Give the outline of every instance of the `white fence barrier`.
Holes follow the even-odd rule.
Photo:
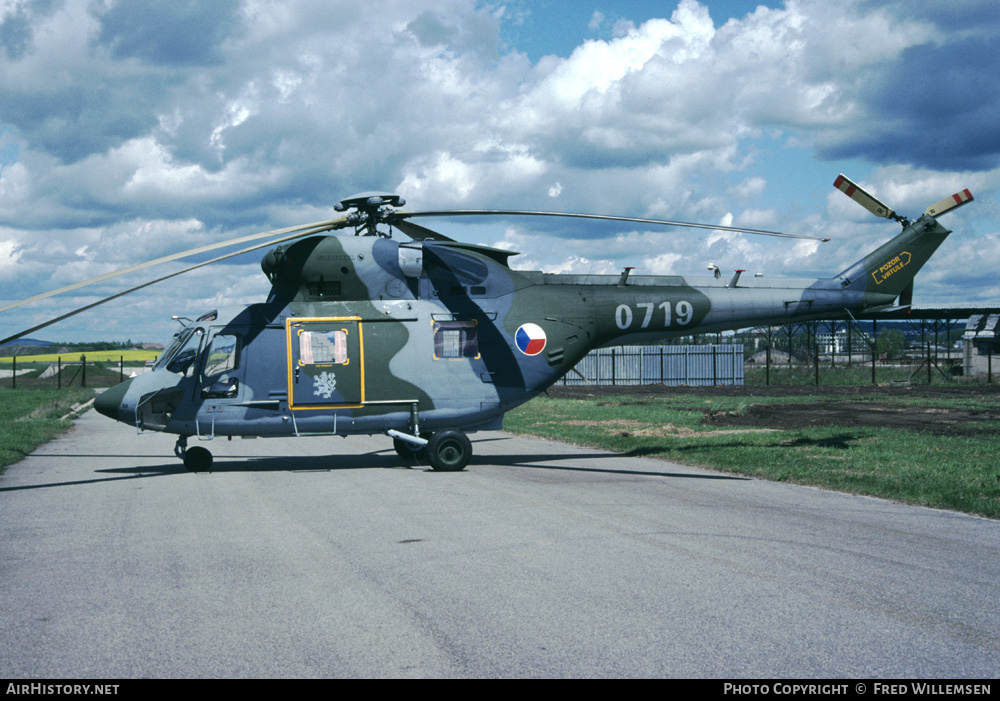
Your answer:
[[[564,385],[636,385],[651,384],[707,386],[744,384],[744,357],[742,344],[679,346],[624,346],[598,349],[590,353],[559,382]]]

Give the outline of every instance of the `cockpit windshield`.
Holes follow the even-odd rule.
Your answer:
[[[165,366],[168,361],[172,358],[188,338],[190,333],[189,329],[183,329],[174,335],[172,342],[167,348],[159,357],[154,365],[154,369],[159,369]]]
[[[178,334],[171,345],[161,356],[154,369],[164,368],[171,372],[185,374],[197,356],[205,333],[203,327],[189,327]]]

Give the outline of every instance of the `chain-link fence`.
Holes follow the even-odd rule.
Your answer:
[[[144,369],[134,363],[126,364],[122,355],[117,361],[111,360],[93,361],[87,359],[85,354],[73,354],[64,356],[56,356],[54,360],[39,361],[19,359],[15,356],[0,359],[0,380],[5,386],[15,389],[55,389],[89,387],[94,388],[111,386]]]

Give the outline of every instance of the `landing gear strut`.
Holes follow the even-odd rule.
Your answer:
[[[176,456],[183,460],[184,465],[187,470],[193,472],[211,472],[211,468],[213,463],[213,457],[211,453],[208,449],[198,446],[187,448],[187,436],[180,436],[175,445],[174,451]]]

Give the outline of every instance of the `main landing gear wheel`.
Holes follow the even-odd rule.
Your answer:
[[[423,456],[424,446],[419,446],[401,439],[393,438],[393,447],[398,456],[408,461],[413,461]]]
[[[447,430],[433,434],[425,449],[427,458],[432,468],[436,471],[459,471],[464,470],[471,460],[472,452],[471,440],[461,431],[455,430]]]
[[[196,472],[211,471],[211,467],[213,462],[213,456],[209,450],[199,446],[195,446],[184,451],[183,458],[184,465],[186,469],[192,472]]]
[[[408,461],[419,460],[426,460],[427,456],[426,451],[428,446],[424,445],[416,445],[400,438],[392,438],[392,446],[398,456]],[[426,440],[432,436],[428,433],[421,433],[420,437]]]

